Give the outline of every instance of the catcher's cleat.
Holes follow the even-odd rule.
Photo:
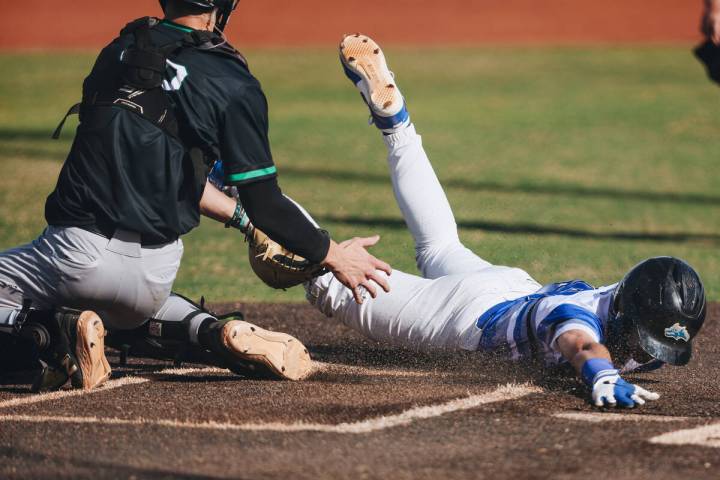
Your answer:
[[[238,320],[213,320],[202,326],[199,335],[201,343],[221,359],[221,365],[238,374],[252,378],[300,380],[308,376],[311,371],[312,362],[308,352],[301,342],[287,334],[265,330],[247,322]]]
[[[389,70],[383,53],[379,46],[369,37],[358,33],[344,36],[339,47],[340,60],[346,75],[360,91],[365,102],[370,109],[372,121],[378,128],[387,133],[392,133],[399,127],[409,124],[409,115],[403,98],[395,82],[393,73]]]
[[[106,333],[102,320],[95,312],[89,311],[82,312],[62,310],[55,313],[46,325],[48,334],[47,345],[43,345],[40,356],[43,367],[32,387],[35,392],[60,389],[70,379],[73,387],[88,390],[103,384],[110,377],[111,369],[104,352],[104,338]]]

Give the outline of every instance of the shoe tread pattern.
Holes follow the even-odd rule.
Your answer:
[[[302,343],[290,335],[278,332],[268,331],[247,322],[237,320],[229,322],[223,327],[222,340],[226,348],[239,358],[247,361],[260,363],[268,368],[279,378],[291,380],[299,380],[308,376],[312,368],[312,363],[309,353]]]
[[[384,55],[378,44],[368,37],[360,34],[352,34],[344,37],[340,45],[340,51],[344,64],[366,81],[370,98],[365,100],[371,103],[371,108],[377,113],[383,116],[392,116],[395,112],[393,106],[401,104],[402,100],[392,75],[388,69]]]

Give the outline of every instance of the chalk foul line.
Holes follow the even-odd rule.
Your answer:
[[[665,445],[696,445],[714,448],[720,448],[720,423],[707,425],[689,429],[684,429],[659,435],[649,439],[649,443]]]
[[[449,401],[442,404],[412,408],[398,414],[374,418],[352,423],[343,423],[335,425],[297,422],[288,424],[278,423],[253,423],[239,424],[216,422],[193,422],[161,419],[157,420],[140,418],[130,419],[70,416],[0,415],[0,422],[52,423],[69,424],[91,424],[125,426],[156,426],[200,430],[278,432],[315,432],[345,434],[363,434],[409,424],[417,420],[433,418],[447,414],[475,408],[487,404],[518,399],[531,394],[542,392],[540,388],[528,385],[506,385],[488,393],[469,396]]]
[[[712,448],[720,448],[720,423],[673,431],[650,438],[648,442],[653,444],[664,445],[695,445]],[[693,420],[702,420],[702,418],[662,416],[656,415],[626,414],[594,413],[586,412],[567,412],[552,415],[557,418],[595,423],[606,422],[661,422],[666,423]]]
[[[553,417],[569,420],[589,422],[591,423],[612,422],[668,422],[685,421],[691,419],[691,417],[679,417],[656,415],[628,414],[616,413],[582,412],[563,412],[554,414]]]
[[[78,396],[105,392],[114,389],[125,386],[141,384],[152,381],[152,377],[173,375],[186,375],[196,373],[208,373],[227,372],[227,370],[212,368],[189,368],[183,369],[172,368],[148,373],[151,377],[138,377],[129,376],[107,381],[106,383],[95,389],[90,390],[76,389],[62,390],[26,396],[0,401],[0,409],[51,401]]]

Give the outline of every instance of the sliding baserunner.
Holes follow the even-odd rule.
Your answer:
[[[492,265],[461,244],[452,210],[407,113],[405,102],[387,66],[382,51],[372,39],[359,34],[345,37],[340,46],[340,58],[346,74],[360,91],[388,149],[388,162],[395,198],[415,241],[417,265],[423,277],[396,271],[388,278],[390,293],[379,291],[376,298],[367,297],[361,305],[353,301],[353,294],[329,274],[306,283],[307,299],[321,311],[373,339],[415,346],[445,347],[469,350],[504,351],[513,359],[537,358],[548,364],[570,363],[592,391],[594,405],[631,407],[659,398],[657,394],[622,380],[621,369],[656,368],[664,364],[685,365],[690,360],[692,343],[706,316],[706,301],[702,281],[690,265],[673,257],[650,258],[633,267],[618,284],[597,288],[579,280],[541,286],[523,269]]]

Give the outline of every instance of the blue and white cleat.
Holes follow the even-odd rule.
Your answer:
[[[385,133],[391,134],[410,124],[410,118],[403,98],[395,82],[393,73],[389,70],[383,53],[378,44],[367,36],[358,33],[350,35],[345,35],[339,46],[340,59],[346,75],[360,91],[363,98],[370,110],[373,123]]]

